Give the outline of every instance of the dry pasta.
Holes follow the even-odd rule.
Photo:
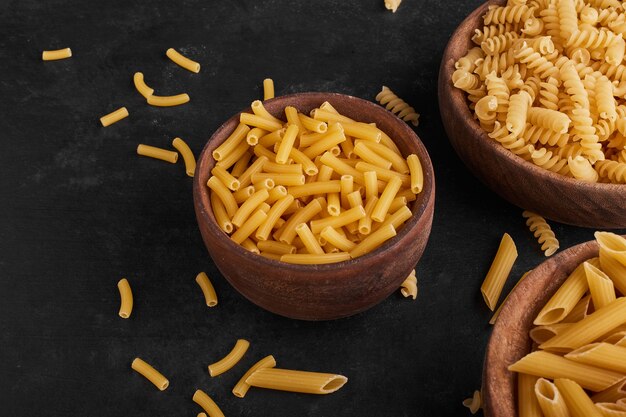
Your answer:
[[[267,78],[263,80],[264,101],[265,100],[271,99],[275,97],[274,89],[274,83],[272,79],[271,78]]]
[[[64,59],[72,57],[72,52],[70,48],[63,48],[65,49],[53,50],[47,50],[42,52],[42,60],[47,61]]]
[[[169,382],[167,378],[166,378],[149,364],[139,358],[135,358],[131,364],[131,368],[146,378],[160,390],[163,391],[169,386]]]
[[[246,394],[250,387],[250,386],[246,381],[248,377],[258,370],[264,368],[272,368],[276,366],[275,358],[271,354],[259,361],[248,370],[241,378],[235,386],[232,391],[234,395],[242,399]]]
[[[179,153],[147,145],[141,144],[137,148],[137,154],[140,155],[162,160],[168,162],[172,163],[176,163],[178,159],[178,154]]]
[[[509,234],[505,233],[502,238],[501,242],[495,257],[484,281],[481,287],[481,292],[486,303],[490,310],[494,310],[508,276],[517,257],[517,250],[513,241]]]
[[[154,89],[153,89],[146,85],[143,73],[140,72],[136,72],[133,77],[133,80],[135,87],[140,94],[145,98],[146,98],[154,93]]]
[[[193,177],[195,172],[196,164],[195,158],[192,151],[189,147],[182,139],[177,137],[173,140],[172,145],[182,156],[185,164],[186,173],[189,177]]]
[[[206,305],[209,307],[213,307],[218,304],[218,300],[217,295],[213,286],[206,273],[202,272],[197,275],[196,280],[197,283],[200,287],[202,291],[205,298]]]
[[[120,301],[119,316],[125,319],[129,318],[132,312],[133,304],[133,296],[131,288],[129,283],[127,279],[123,278],[117,284],[120,295]]]
[[[538,240],[538,242],[542,245],[541,248],[544,252],[545,256],[552,256],[559,248],[559,243],[550,227],[543,217],[529,211],[523,211],[522,216],[527,219],[526,223],[530,230]]]
[[[184,104],[190,101],[189,95],[185,93],[171,96],[161,96],[151,95],[147,97],[147,103],[153,106],[162,107],[169,107]]]
[[[209,374],[213,377],[217,376],[227,371],[236,365],[241,359],[245,354],[250,345],[249,342],[243,339],[239,339],[236,343],[232,350],[223,358],[219,361],[208,366]]]
[[[419,122],[419,115],[414,108],[410,106],[403,100],[396,95],[387,86],[383,86],[380,92],[377,94],[376,99],[380,104],[406,122],[411,122],[414,126],[418,126]]]
[[[385,9],[390,10],[394,13],[396,12],[402,1],[403,0],[384,0]]]
[[[262,388],[303,393],[312,394],[328,394],[339,390],[348,380],[345,376],[336,374],[322,373],[283,369],[272,367],[263,367],[255,371],[246,379],[246,383],[252,386]]]
[[[128,110],[124,107],[121,108],[100,118],[101,123],[104,128],[119,121],[129,116]]]
[[[201,390],[196,390],[192,398],[193,401],[201,407],[207,413],[209,417],[225,417],[221,410],[211,397]]]
[[[184,56],[174,49],[170,47],[166,52],[166,56],[172,60],[175,63],[183,68],[195,73],[200,73],[200,64]]]
[[[471,414],[475,414],[481,409],[482,405],[482,399],[481,392],[477,390],[476,389],[471,397],[464,400],[463,400],[462,404],[467,408],[468,408],[471,413]]]
[[[404,281],[401,285],[401,294],[406,298],[410,297],[414,300],[416,299],[418,292],[417,282],[415,268]]]

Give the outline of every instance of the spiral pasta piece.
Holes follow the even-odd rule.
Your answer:
[[[561,147],[568,143],[569,139],[569,135],[560,133],[533,125],[528,122],[522,135],[527,143],[534,144],[540,143],[543,145],[556,146]]]
[[[536,75],[541,79],[545,79],[549,77],[557,76],[558,70],[553,63],[548,60],[536,51],[525,42],[521,46],[519,50],[515,55],[515,59],[522,63],[526,64],[529,69],[533,70]]]
[[[525,91],[530,95],[533,100],[538,90],[539,79],[535,77],[531,77],[527,80],[527,84],[524,83],[523,76],[521,72],[518,63],[514,65],[509,67],[502,73],[501,77],[505,82],[510,90],[517,89],[521,89]]]
[[[533,124],[542,128],[549,129],[557,133],[567,133],[571,121],[567,115],[556,110],[550,110],[545,108],[535,107],[531,107],[528,111],[528,121]]]
[[[474,34],[472,37],[472,41],[477,45],[481,45],[481,43],[487,39],[504,34],[508,32],[512,32],[517,30],[517,24],[504,23],[506,24],[498,24],[485,26],[481,29],[475,29]]]
[[[596,162],[595,167],[598,174],[600,178],[607,179],[614,183],[626,184],[626,164],[622,162],[607,160]]]
[[[488,55],[476,62],[477,67],[475,73],[480,76],[481,80],[485,79],[487,75],[493,72],[497,75],[503,73],[509,67],[515,63],[514,53],[514,49],[510,49],[502,54]]]
[[[458,69],[452,74],[452,79],[454,86],[467,92],[468,91],[476,89],[480,86],[480,79],[475,75],[463,69]]]
[[[590,162],[582,156],[577,156],[573,158],[572,157],[568,158],[568,164],[570,171],[574,177],[580,180],[594,183],[598,181],[599,177],[598,173],[594,169]]]
[[[604,119],[608,119],[615,122],[617,118],[616,103],[613,94],[613,85],[605,75],[596,80],[595,90],[597,105],[600,118]]]
[[[536,165],[550,171],[557,173],[561,175],[569,175],[569,168],[566,160],[561,158],[545,148],[536,149],[535,150],[533,146],[530,153],[532,162]]]
[[[619,33],[610,43],[607,47],[604,55],[604,59],[608,64],[613,65],[619,65],[623,61],[625,52],[626,45],[623,38],[622,39],[623,34]],[[624,25],[624,30],[626,30],[626,22],[622,24]]]
[[[559,87],[559,83],[557,79],[553,77],[549,77],[546,81],[542,81],[540,84],[539,97],[539,103],[547,109],[552,110],[559,110],[558,99]]]
[[[490,8],[484,18],[484,23],[485,25],[523,22],[532,16],[533,10],[525,5],[518,5],[514,6],[498,6]]]
[[[500,143],[503,147],[509,150],[516,155],[517,155],[526,160],[530,160],[531,156],[530,154],[532,145],[528,145],[525,140],[509,132],[507,128],[498,121],[496,121],[494,125],[494,130],[487,135]]]
[[[530,211],[525,211],[521,214],[526,219],[526,224],[534,235],[537,238],[546,257],[554,254],[560,247],[559,243],[554,233],[544,218]]]
[[[481,48],[486,55],[494,55],[502,52],[511,47],[514,41],[519,38],[518,34],[514,32],[506,32],[506,33],[495,36],[488,38],[481,42]]]
[[[406,122],[411,122],[414,126],[418,126],[419,122],[419,114],[407,103],[396,95],[387,87],[383,85],[381,92],[377,93],[376,99],[381,105],[386,106],[386,109],[390,111]]]
[[[573,0],[557,0],[557,10],[559,18],[560,35],[562,39],[566,40],[570,39],[571,35],[578,29],[578,18],[577,14]]]
[[[506,127],[511,133],[517,136],[522,133],[527,121],[527,115],[531,100],[529,94],[524,91],[520,91],[520,92],[511,96],[509,102],[509,108],[506,119]]]
[[[498,99],[494,96],[485,96],[476,103],[475,110],[476,116],[478,117],[480,124],[482,128],[489,132],[493,131],[496,118],[496,111],[498,107]]]
[[[584,47],[590,49],[607,48],[615,38],[617,36],[611,31],[603,28],[601,29],[597,29],[593,27],[586,27],[582,29],[576,29],[569,37],[566,43],[567,47]]]
[[[531,17],[525,21],[523,29],[521,31],[524,35],[529,36],[535,36],[543,32],[544,28],[544,22],[540,19],[535,17]]]
[[[560,44],[560,22],[558,13],[556,8],[552,3],[549,7],[542,10],[539,13],[546,32],[553,40],[558,39]]]
[[[458,70],[462,69],[468,72],[472,72],[476,67],[476,61],[484,57],[484,53],[480,47],[474,47],[469,50],[466,55],[460,58],[455,64],[455,68]]]

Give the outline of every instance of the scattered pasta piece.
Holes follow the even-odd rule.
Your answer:
[[[146,99],[154,93],[154,89],[153,89],[146,85],[144,81],[144,77],[143,73],[140,72],[136,72],[133,77],[133,80],[136,90]]]
[[[348,380],[345,376],[334,374],[312,372],[304,371],[281,369],[273,367],[266,367],[255,370],[246,380],[246,383],[254,387],[311,394],[328,394],[339,390]]]
[[[526,224],[542,246],[541,247],[546,257],[553,255],[559,248],[559,243],[550,227],[544,218],[530,211],[523,211],[522,216],[527,219]]]
[[[249,342],[243,339],[239,339],[236,343],[232,350],[223,358],[219,361],[208,366],[209,374],[213,377],[217,376],[227,371],[236,365],[241,359],[245,354],[250,344]]]
[[[417,282],[415,268],[404,281],[401,286],[401,294],[406,298],[410,297],[414,300],[416,299],[418,292]]]
[[[481,287],[481,292],[488,307],[493,311],[501,294],[504,285],[509,275],[513,265],[518,255],[515,244],[509,234],[505,233],[502,238],[499,248],[485,279]]]
[[[259,361],[248,370],[241,378],[235,386],[232,391],[234,395],[242,399],[246,394],[250,387],[250,386],[246,381],[248,377],[258,370],[264,368],[272,368],[276,366],[275,358],[271,354]]]
[[[147,103],[154,106],[161,107],[168,107],[180,105],[189,102],[190,98],[188,94],[185,93],[172,96],[159,96],[151,95],[147,97]]]
[[[140,155],[162,160],[168,162],[172,163],[176,163],[178,159],[178,154],[179,153],[147,145],[141,144],[137,148],[137,154]]]
[[[53,50],[43,51],[42,56],[42,60],[47,61],[64,59],[72,57],[72,52],[70,48],[63,48],[65,49]]]
[[[118,282],[118,288],[120,295],[120,308],[118,313],[120,317],[125,319],[129,318],[132,312],[133,306],[133,295],[128,281],[125,277]]]
[[[139,358],[135,358],[131,364],[131,368],[146,378],[160,390],[162,391],[166,389],[169,385],[169,381],[159,372],[155,369],[149,364]]]
[[[384,0],[384,3],[387,10],[391,10],[394,14],[397,10],[402,1],[403,0]]]
[[[200,64],[184,56],[171,47],[166,52],[166,56],[168,57],[175,63],[183,68],[195,73],[200,73]]]
[[[474,393],[472,397],[466,399],[462,402],[464,406],[468,408],[472,414],[476,414],[482,407],[482,399],[481,392],[477,390]]]
[[[516,288],[526,277],[532,270],[525,272],[505,298],[496,310],[492,316],[489,322],[489,324],[493,325],[496,321],[504,304],[505,304],[507,300],[511,294]]]
[[[101,123],[104,128],[123,119],[129,116],[129,113],[125,106],[121,108],[100,118]]]
[[[218,300],[217,295],[213,286],[206,273],[202,272],[196,276],[196,281],[200,287],[204,295],[207,307],[213,307],[218,304]]]
[[[271,78],[267,78],[263,80],[264,101],[265,100],[271,99],[275,97],[274,88],[274,83],[272,79]]]
[[[189,147],[182,139],[177,137],[173,140],[172,145],[182,156],[184,161],[186,170],[186,174],[190,177],[194,177],[194,174],[196,166],[196,161],[193,153]]]
[[[419,115],[414,108],[410,106],[403,100],[396,95],[387,87],[383,85],[381,92],[377,93],[376,99],[380,104],[406,122],[411,122],[414,126],[418,126],[419,122]]]
[[[221,410],[213,400],[206,393],[201,390],[196,390],[192,398],[193,401],[201,407],[202,407],[209,417],[225,417]]]

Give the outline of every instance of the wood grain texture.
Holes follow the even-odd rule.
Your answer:
[[[277,117],[283,117],[283,108],[289,104],[306,113],[328,100],[338,111],[347,116],[363,122],[374,122],[393,139],[404,154],[416,153],[421,160],[424,172],[424,188],[412,205],[413,217],[400,228],[397,236],[375,251],[357,259],[335,264],[319,265],[292,265],[264,258],[248,251],[231,241],[218,226],[210,208],[208,189],[205,184],[215,163],[210,153],[226,139],[239,122],[239,114],[233,116],[213,134],[199,158],[194,183],[194,202],[198,223],[206,246],[216,265],[232,286],[252,302],[274,313],[293,318],[308,320],[333,319],[353,315],[377,304],[397,289],[419,260],[424,250],[430,233],[434,208],[434,175],[430,159],[425,148],[415,133],[406,124],[377,104],[350,96],[328,93],[304,93],[280,97],[264,102],[266,109]]]
[[[488,1],[478,8],[463,21],[451,37],[443,56],[439,72],[438,89],[439,102],[442,120],[449,139],[459,156],[471,172],[496,193],[508,201],[524,209],[532,211],[552,220],[578,226],[594,228],[626,228],[626,186],[617,184],[593,184],[562,176],[534,165],[515,155],[487,136],[473,117],[464,92],[454,87],[451,80],[455,62],[466,53],[470,47],[475,46],[470,40],[474,30],[482,26],[482,17],[490,4],[503,4],[503,1]]]
[[[486,417],[509,417],[517,415],[516,395],[517,387],[515,373],[508,371],[507,367],[531,352],[531,343],[529,332],[538,313],[576,267],[582,262],[598,255],[598,244],[594,240],[573,247],[556,255],[535,268],[513,291],[504,305],[493,329],[487,348],[484,362],[482,388],[484,413]]]

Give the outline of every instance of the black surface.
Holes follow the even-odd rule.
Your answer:
[[[504,202],[471,177],[453,152],[443,132],[436,102],[436,80],[441,54],[454,27],[480,2],[405,0],[395,15],[384,10],[381,1],[154,1],[139,5],[128,2],[40,1],[3,2],[0,8],[0,120],[2,144],[0,161],[0,415],[109,416],[192,416],[201,410],[190,400],[196,387],[212,395],[227,416],[465,416],[461,401],[480,385],[483,351],[489,335],[489,314],[478,291],[503,231],[512,234],[521,253],[511,276],[517,277],[543,260],[534,238],[526,229],[519,209]],[[261,80],[269,76],[275,80],[277,94],[310,91],[334,91],[372,99],[384,83],[423,113],[418,131],[434,162],[437,184],[435,220],[430,242],[417,269],[421,293],[415,303],[396,294],[366,313],[339,321],[314,323],[289,320],[261,310],[238,295],[217,272],[203,246],[193,213],[191,185],[182,164],[172,165],[134,155],[137,143],[168,147],[174,136],[185,138],[197,155],[214,129],[225,119],[261,96]],[[320,397],[252,389],[244,400],[236,398],[229,391],[247,367],[266,354],[274,354],[281,367],[343,373],[350,382],[336,394]],[[177,108],[150,108],[133,88],[131,75],[139,69],[159,94],[190,93],[191,103]],[[238,337],[251,340],[251,350],[234,370],[212,380],[205,367],[228,352]],[[129,369],[133,357],[140,356],[170,377],[171,387],[162,393]],[[135,308],[130,320],[119,319],[116,281],[127,276],[135,293]],[[221,300],[217,308],[207,309],[193,277],[203,269],[211,276]],[[164,55],[166,48],[175,47],[203,64],[199,75],[177,67]],[[554,224],[563,248],[591,239],[593,231]],[[130,118],[103,129],[98,117],[122,106],[129,108]],[[41,62],[41,50],[71,47],[75,57],[65,61]]]

